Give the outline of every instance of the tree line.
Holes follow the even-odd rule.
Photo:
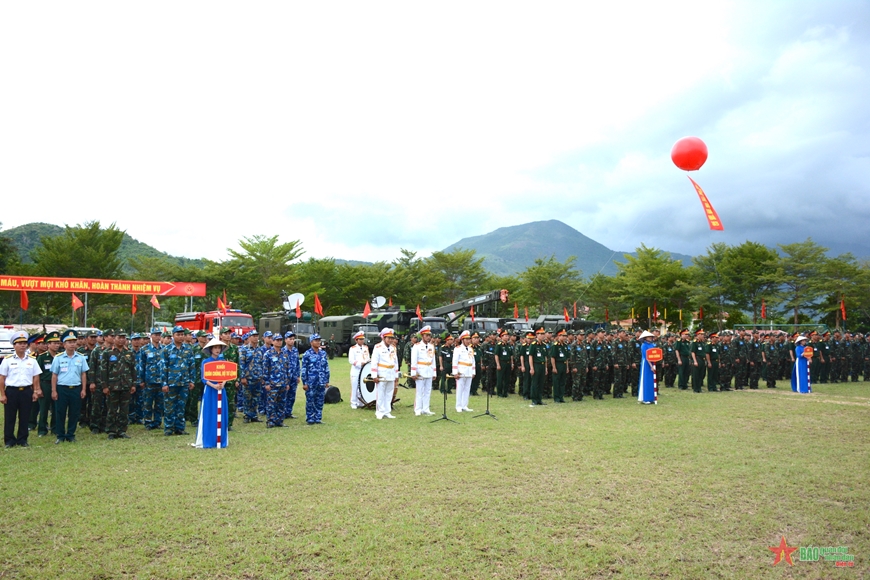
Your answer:
[[[185,265],[163,257],[131,257],[126,264],[118,252],[125,233],[114,224],[104,227],[95,221],[65,228],[60,236],[43,237],[30,256],[33,262],[25,265],[10,239],[0,236],[0,274],[39,276],[206,282],[209,295],[192,300],[194,310],[212,310],[225,291],[232,306],[259,317],[263,312],[281,310],[281,292],[300,292],[307,297],[302,310],[310,310],[315,292],[324,306],[324,315],[358,314],[373,296],[387,296],[395,305],[426,310],[493,290],[508,289],[510,299],[476,314],[512,317],[516,307],[520,317],[567,313],[596,321],[634,319],[639,327],[664,322],[674,328],[695,324],[714,330],[741,324],[792,324],[820,322],[832,327],[842,327],[844,309],[850,330],[870,327],[870,264],[849,254],[829,258],[827,249],[811,240],[771,248],[749,241],[733,246],[716,242],[687,266],[661,250],[640,245],[635,255],[625,255],[614,277],[597,274],[587,278],[576,268],[573,256],[563,262],[551,257],[536,258],[535,263],[513,277],[489,274],[474,250],[460,249],[423,256],[403,248],[396,259],[372,264],[352,263],[330,258],[306,258],[301,241],[280,242],[277,236],[257,235],[240,239],[237,248],[228,248],[226,259]],[[90,294],[88,325],[145,329],[150,324],[151,310],[146,297],[139,297],[137,314],[131,317],[131,296]],[[23,321],[28,324],[71,324],[72,318],[69,294],[33,292]],[[2,292],[0,298],[0,319],[3,323],[18,322],[21,317],[18,292]],[[186,309],[185,297],[163,297],[155,319],[171,322],[176,312]]]

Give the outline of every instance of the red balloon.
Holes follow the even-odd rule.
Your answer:
[[[681,169],[688,171],[694,171],[700,169],[706,161],[708,156],[708,152],[706,144],[700,139],[696,137],[684,137],[676,142],[673,147],[671,153],[671,157],[674,164]]]

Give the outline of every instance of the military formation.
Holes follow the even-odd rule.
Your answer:
[[[126,439],[128,424],[141,424],[148,430],[162,429],[165,435],[187,435],[186,423],[196,424],[203,387],[201,371],[204,345],[215,336],[177,326],[169,333],[156,328],[146,335],[107,330],[79,336],[74,332],[39,334],[16,333],[17,344],[28,343],[21,360],[33,360],[39,372],[32,385],[32,405],[19,395],[16,409],[27,408],[27,431],[36,431],[40,437],[55,433],[57,443],[74,441],[77,426],[112,439]],[[541,328],[519,335],[502,330],[484,335],[472,333],[465,351],[471,368],[470,396],[477,396],[482,391],[496,397],[522,396],[532,407],[571,400],[614,398],[636,397],[641,360],[641,330],[551,331]],[[656,375],[665,388],[710,392],[777,387],[777,382],[790,380],[795,361],[795,336],[781,331],[738,330],[709,333],[684,329],[678,333],[653,332],[652,343],[662,349],[663,359],[656,363]],[[318,349],[300,361],[294,333],[257,335],[256,330],[239,337],[224,327],[218,335],[229,346],[220,357],[238,364],[238,379],[226,383],[230,430],[238,408],[245,423],[266,422],[266,428],[284,427],[284,420],[295,418],[293,412],[300,378],[306,390],[306,423],[322,423],[323,394],[329,383],[328,348]],[[809,378],[813,385],[870,379],[870,336],[838,331],[808,334],[812,355]],[[449,336],[426,336],[425,347],[435,354],[432,386],[450,394],[457,388],[454,359],[459,343]],[[421,337],[411,336],[402,350],[402,362],[412,368],[412,354]],[[27,432],[14,434],[7,419],[6,446],[26,445]],[[6,382],[9,395],[22,387]],[[429,414],[427,399],[417,414]]]
[[[503,330],[482,336],[478,333],[471,334],[477,373],[470,395],[478,395],[476,383],[486,392],[498,398],[518,393],[533,406],[542,405],[546,399],[556,403],[593,398],[637,396],[641,358],[641,330],[579,331],[561,330],[553,332],[540,328],[520,336]],[[698,392],[769,388],[777,388],[777,381],[790,380],[794,364],[795,336],[781,331],[729,330],[718,333],[684,329],[679,332],[662,334],[654,329],[652,344],[662,349],[663,359],[656,364],[656,375],[664,387]],[[811,379],[814,384],[844,382],[870,378],[870,335],[811,332],[809,346],[814,348]],[[436,382],[442,392],[453,393],[455,380],[450,373],[456,345],[453,336],[433,337],[437,358]]]

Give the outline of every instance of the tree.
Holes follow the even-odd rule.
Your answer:
[[[98,220],[72,227],[67,226],[61,235],[54,237],[41,237],[41,244],[32,251],[31,255],[35,263],[34,268],[35,275],[49,277],[70,277],[104,279],[119,279],[123,277],[123,268],[118,252],[125,233],[113,224],[103,230]],[[103,324],[101,316],[116,321],[113,309],[125,302],[123,297],[110,294],[91,294],[88,301],[89,322]],[[52,293],[37,299],[37,306],[43,309],[44,321],[63,319],[70,311],[70,295],[65,293],[59,294]],[[80,323],[84,323],[84,312],[82,308],[77,311]],[[100,313],[100,306],[106,309]]]
[[[654,248],[649,248],[642,244],[636,251],[636,257],[625,253],[626,263],[617,263],[619,272],[616,278],[618,285],[618,299],[629,304],[640,313],[639,318],[654,304],[659,310],[670,307],[680,309],[688,305],[687,287],[690,283],[689,274],[680,261],[673,259],[669,254]]]
[[[545,260],[541,258],[535,259],[534,265],[530,266],[519,274],[520,289],[519,293],[522,300],[527,304],[536,305],[539,314],[553,313],[558,314],[562,312],[563,307],[573,303],[580,293],[581,285],[581,272],[575,268],[576,257],[572,256],[566,259],[564,263],[557,261],[553,255]]]
[[[460,247],[449,253],[437,251],[425,260],[426,267],[431,270],[433,286],[430,290],[430,302],[434,304],[441,304],[451,303],[479,292],[486,285],[489,275],[483,267],[483,258],[476,258],[475,250],[465,250]]]
[[[778,245],[783,255],[775,260],[771,260],[764,265],[767,273],[761,276],[763,282],[770,283],[783,291],[783,304],[793,311],[794,324],[798,324],[802,309],[812,309],[814,304],[825,292],[825,282],[821,277],[827,259],[825,254],[827,249],[817,244],[810,237],[806,241],[792,244]]]
[[[767,298],[769,302],[776,302],[775,286],[766,276],[777,264],[779,256],[775,251],[755,242],[748,241],[738,246],[727,248],[718,267],[723,279],[725,295],[729,301],[741,309],[752,312],[752,324],[758,323],[762,298]]]

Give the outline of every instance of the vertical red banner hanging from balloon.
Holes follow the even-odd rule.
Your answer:
[[[693,185],[700,199],[711,230],[723,231],[724,228],[717,213],[710,203],[706,195],[702,189],[692,178],[687,176]]]

